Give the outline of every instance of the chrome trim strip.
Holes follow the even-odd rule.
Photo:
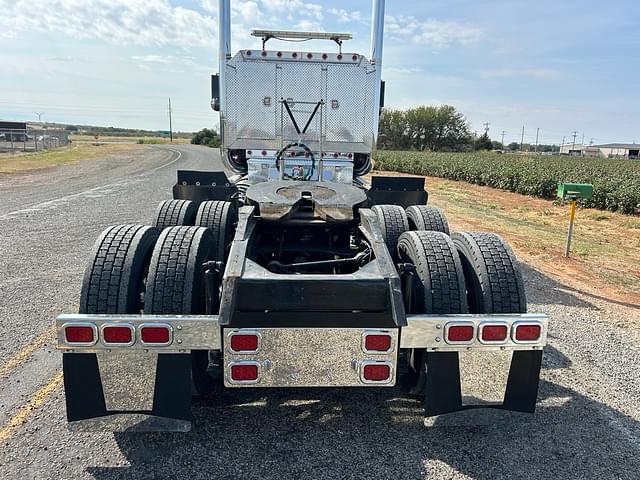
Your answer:
[[[485,351],[500,350],[532,350],[541,349],[546,345],[549,319],[548,315],[537,313],[526,313],[524,314],[483,314],[475,315],[471,314],[449,315],[407,315],[407,327],[401,328],[400,343],[400,348],[405,349],[418,348],[433,351],[456,351],[479,350]],[[473,342],[462,344],[449,344],[444,340],[445,330],[445,325],[451,322],[472,322],[478,328],[483,322],[495,323],[506,322],[512,332],[515,324],[519,322],[527,324],[536,324],[541,326],[541,335],[537,342],[514,342],[510,333],[506,342],[499,344],[482,343],[475,337]]]
[[[225,375],[229,383],[235,385],[253,385],[259,383],[262,375],[262,366],[259,362],[251,360],[243,360],[241,361],[232,361],[228,363],[225,369]],[[238,365],[257,365],[257,378],[254,380],[240,380],[242,381],[235,380],[231,377],[231,373],[232,367]]]
[[[140,340],[127,347],[126,350],[148,350],[152,349],[166,353],[183,353],[192,350],[220,350],[222,345],[219,317],[214,315],[140,315],[116,314],[110,315],[88,314],[64,314],[56,318],[57,338],[57,348],[62,350],[89,353],[94,353],[117,348],[113,345],[98,342],[98,331],[103,324],[120,323],[126,323],[131,325],[136,329],[143,324],[164,326],[171,325],[172,340],[171,344],[165,345],[144,344]],[[95,328],[95,342],[91,344],[69,344],[65,341],[64,330],[65,325],[77,325]],[[125,351],[123,347],[118,347],[118,351]]]
[[[100,327],[100,340],[101,344],[108,348],[129,347],[133,345],[136,341],[136,331],[134,326],[128,323],[122,322],[109,322],[107,323],[103,323]],[[104,330],[109,327],[126,327],[130,330],[131,334],[131,341],[124,343],[110,342],[106,342],[104,336]]]
[[[140,343],[145,346],[154,347],[163,347],[171,345],[173,341],[173,328],[170,324],[166,323],[154,322],[146,322],[140,324],[137,329],[139,334]],[[169,329],[169,338],[168,342],[164,343],[146,342],[143,340],[142,331],[144,327],[163,327]]]
[[[262,336],[258,330],[252,329],[234,329],[229,332],[226,336],[227,342],[226,341],[227,351],[233,354],[247,355],[254,354],[260,351],[262,342]],[[231,338],[237,335],[253,335],[257,336],[258,341],[256,350],[234,350],[231,345]]]
[[[362,334],[362,340],[361,347],[363,352],[367,354],[380,355],[384,355],[393,352],[394,348],[393,336],[392,336],[390,331],[385,329],[381,329],[379,330],[365,330]],[[370,350],[366,349],[366,338],[371,335],[387,335],[389,338],[390,347],[386,351],[376,350]]]
[[[98,329],[95,324],[89,322],[75,321],[67,321],[58,327],[59,333],[59,343],[61,336],[62,343],[68,347],[66,348],[86,347],[90,347],[96,345],[99,337],[98,333]],[[73,326],[82,327],[88,327],[92,328],[93,332],[93,338],[94,338],[92,342],[69,342],[66,340],[65,329],[68,327],[75,327]]]

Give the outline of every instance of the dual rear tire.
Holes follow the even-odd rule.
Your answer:
[[[225,262],[233,236],[236,219],[235,212],[230,203],[217,201],[203,202],[198,209],[191,202],[171,200],[161,204],[153,227],[134,225],[120,225],[107,228],[101,235],[93,248],[92,260],[85,273],[82,287],[79,312],[93,314],[206,314],[204,273],[204,264],[209,261]],[[205,393],[211,386],[211,379],[207,373],[208,351],[192,352],[192,389],[195,394]],[[179,222],[198,223],[203,226],[170,225]]]

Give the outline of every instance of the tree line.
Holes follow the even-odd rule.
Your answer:
[[[492,141],[486,132],[479,136],[473,133],[465,116],[451,105],[440,106],[421,106],[404,110],[383,109],[380,116],[378,143],[378,148],[397,150],[422,150],[446,152],[459,152],[483,150],[517,151],[521,149],[525,151],[533,151],[535,146],[527,144],[512,143],[506,146],[496,140]],[[537,152],[544,152],[557,151],[557,147],[550,145],[538,145]]]

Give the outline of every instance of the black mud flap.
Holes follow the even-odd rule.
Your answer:
[[[97,357],[95,353],[63,353],[63,369],[67,416],[70,427],[80,430],[96,430],[119,431],[123,430],[140,431],[189,431],[191,422],[191,354],[158,354],[152,410],[107,410]]]
[[[534,413],[537,398],[542,357],[542,350],[532,350],[528,351],[513,351],[503,403],[495,405],[463,405],[461,388],[458,352],[441,352],[427,353],[426,358],[425,413],[427,417],[435,416],[475,408],[491,408],[526,413]]]
[[[235,185],[231,183],[224,171],[207,172],[203,171],[177,170],[177,182],[173,188],[173,199],[190,200],[197,203],[205,201],[214,200],[229,201],[238,191]]]
[[[370,202],[370,206],[390,204],[391,205],[398,205],[404,208],[414,205],[423,205],[427,204],[428,198],[428,194],[425,190],[425,182],[424,178],[418,177],[400,177],[372,176],[371,181],[371,186],[367,193]]]

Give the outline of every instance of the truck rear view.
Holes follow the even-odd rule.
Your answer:
[[[83,281],[79,313],[58,316],[58,346],[62,349],[68,421],[76,429],[189,431],[192,396],[208,394],[217,381],[227,388],[338,387],[394,388],[423,401],[426,417],[485,407],[533,413],[535,407],[543,347],[546,342],[548,317],[527,311],[523,281],[511,249],[494,233],[450,232],[444,212],[429,204],[423,178],[367,176],[371,172],[382,97],[381,71],[384,0],[374,0],[371,57],[344,50],[350,34],[256,30],[252,33],[262,39],[262,48],[230,52],[230,0],[220,0],[220,70],[212,79],[212,108],[219,111],[225,172],[179,171],[172,198],[160,204],[151,225],[118,225],[106,229],[97,241]],[[326,51],[267,49],[274,41],[325,40]]]

